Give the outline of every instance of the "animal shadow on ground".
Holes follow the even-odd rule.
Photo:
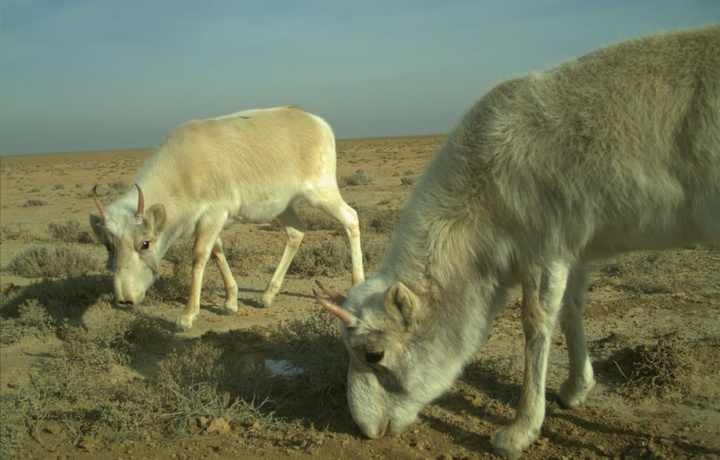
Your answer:
[[[104,301],[109,304],[111,300],[111,277],[102,275],[95,275],[58,279],[44,279],[36,283],[20,288],[12,285],[3,292],[0,308],[0,316],[5,319],[19,318],[25,310],[32,308],[42,311],[58,325],[66,321],[73,322],[81,322],[81,318],[92,306]]]
[[[239,302],[247,307],[259,309],[266,308],[264,304],[259,300],[263,292],[263,291],[256,289],[238,287],[239,294],[238,299]],[[315,297],[305,292],[292,292],[281,290],[278,294],[276,300],[273,304],[280,302],[282,302],[282,297],[286,296],[298,299],[307,299],[311,300]]]
[[[454,443],[472,451],[483,453],[492,452],[491,436],[495,429],[510,422],[514,415],[513,406],[517,401],[521,387],[501,371],[482,360],[477,360],[468,364],[458,380],[450,391],[434,403],[454,416],[449,421],[442,411],[426,410],[420,415],[432,429],[449,434],[453,437]],[[459,418],[464,422],[458,423]]]

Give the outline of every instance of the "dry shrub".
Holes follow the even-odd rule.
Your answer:
[[[129,187],[121,180],[117,179],[106,185],[98,184],[96,189],[98,195],[104,203],[114,201],[122,195]],[[90,189],[79,190],[78,194],[80,197],[87,198],[92,197],[93,192],[91,187]],[[81,187],[81,184],[76,184],[76,187]]]
[[[17,342],[24,338],[44,336],[55,331],[55,320],[48,314],[46,309],[39,303],[37,299],[28,299],[18,306],[17,313],[17,317],[0,317],[0,344],[7,345]]]
[[[0,458],[7,459],[19,457],[22,447],[27,441],[28,434],[26,409],[21,398],[7,391],[3,391],[2,397],[0,397],[0,434]]]
[[[369,185],[373,180],[372,176],[371,176],[362,169],[358,169],[355,173],[341,177],[338,182],[340,187],[352,186],[365,185]]]
[[[303,203],[297,207],[297,215],[302,219],[306,226],[306,230],[309,231],[326,230],[344,234],[340,222],[326,212],[322,210]],[[268,229],[278,231],[284,230],[283,228],[278,220],[276,219],[269,223]]]
[[[147,299],[157,302],[171,302],[186,299],[188,294],[191,281],[192,271],[192,255],[193,239],[183,239],[175,242],[166,253],[164,259],[170,263],[173,272],[168,276],[164,276],[157,280],[147,292]]]
[[[20,314],[20,309],[23,304],[29,301],[36,301],[58,325],[66,319],[79,317],[84,314],[87,309],[99,302],[109,304],[112,298],[111,287],[111,281],[108,276],[92,276],[54,280],[47,279],[11,292],[4,293],[0,307],[0,313],[3,318],[18,318]]]
[[[678,391],[678,374],[683,371],[683,356],[687,354],[687,347],[678,338],[677,333],[672,333],[659,338],[657,344],[649,345],[641,345],[631,350],[627,350],[623,362],[630,373],[626,373],[628,380],[622,387],[621,391],[628,395],[637,396],[650,393],[656,396],[661,397],[670,391]]]
[[[261,414],[262,403],[257,403],[254,397],[243,399],[237,396],[237,390],[234,397],[229,389],[235,389],[247,368],[247,363],[236,355],[232,356],[224,355],[221,349],[197,340],[181,351],[174,352],[158,364],[158,371],[153,381],[163,396],[165,409],[161,415],[166,433],[174,437],[198,434],[208,427],[208,421],[223,418],[227,423],[249,425],[255,422],[270,422],[272,417]]]
[[[24,207],[32,207],[43,206],[47,204],[47,201],[40,199],[30,199],[24,202],[23,202],[21,206]]]
[[[177,241],[170,246],[165,254],[164,259],[173,263],[178,263],[187,262],[192,260],[192,250],[194,243],[194,238],[184,238]]]
[[[78,359],[91,360],[89,356],[79,357],[89,352],[103,355],[109,353],[109,358],[93,359],[97,362],[101,361],[118,364],[126,364],[131,362],[145,350],[160,350],[168,344],[172,338],[172,333],[150,317],[136,311],[131,312],[99,306],[102,311],[100,320],[92,321],[92,315],[88,314],[93,326],[87,328],[70,326],[66,323],[60,326],[58,330],[58,335],[64,342],[66,354],[70,359]]]
[[[71,445],[75,445],[84,437],[112,433],[110,441],[145,438],[150,433],[169,439],[194,435],[206,430],[208,423],[197,425],[200,420],[212,421],[221,417],[228,423],[251,424],[272,418],[260,413],[258,405],[235,397],[219,388],[238,377],[224,361],[220,350],[206,345],[197,340],[183,350],[172,352],[158,363],[159,369],[155,378],[118,380],[112,371],[132,361],[134,354],[169,346],[171,334],[161,329],[150,318],[123,313],[115,315],[101,327],[93,329],[65,325],[58,331],[64,347],[63,355],[48,357],[43,366],[31,371],[29,384],[18,388],[11,396],[2,398],[3,410],[0,414],[0,425],[4,427],[0,432],[4,451],[22,446],[28,434],[42,443],[42,427],[51,422],[62,427],[62,434]]]
[[[285,349],[284,354],[285,359],[292,363],[294,367],[304,371],[292,377],[289,386],[296,392],[301,392],[310,397],[328,397],[331,404],[335,404],[344,398],[348,363],[348,357],[338,333],[337,318],[319,310],[317,313],[308,318],[284,322],[278,327],[277,338]]]
[[[89,254],[80,251],[70,246],[62,246],[54,248],[49,248],[45,246],[33,246],[16,255],[7,266],[8,270],[20,276],[27,278],[57,278],[82,276],[97,269],[96,261]]]
[[[48,232],[52,240],[68,243],[81,243],[86,244],[95,242],[90,233],[77,220],[67,220],[63,222],[53,222],[48,225]]]
[[[33,239],[31,233],[27,229],[21,222],[16,224],[7,224],[0,227],[0,240],[10,240],[19,241],[24,243],[28,243]]]
[[[223,246],[223,249],[228,263],[232,269],[234,275],[241,276],[246,276],[258,268],[258,259],[267,254],[267,248],[231,243]]]
[[[348,245],[344,239],[335,239],[314,244],[301,245],[289,268],[288,273],[307,277],[324,276],[340,276],[350,272],[352,268],[352,262]],[[362,243],[363,263],[366,270],[371,270],[378,265],[385,253],[388,243],[388,238],[365,238]]]
[[[64,355],[47,357],[43,366],[29,372],[29,384],[20,387],[14,397],[15,410],[23,413],[28,434],[42,443],[41,427],[49,422],[62,425],[62,433],[68,442],[74,445],[84,436],[94,436],[108,428],[119,435],[132,435],[134,428],[152,415],[156,405],[143,389],[142,382],[133,381],[129,383],[133,388],[113,382],[109,377],[109,370],[127,361],[118,359],[121,355],[94,342],[88,332],[81,328],[65,326],[62,331]],[[1,416],[5,420],[5,412]]]
[[[363,261],[365,269],[369,272],[374,271],[383,259],[385,254],[386,254],[389,243],[389,237],[385,236],[384,237],[366,238],[363,241]]]
[[[720,368],[718,363],[720,339],[714,338],[709,342],[682,340],[677,331],[658,337],[657,342],[653,344],[621,349],[610,358],[622,376],[624,381],[616,390],[627,398],[640,399],[654,397],[665,400],[686,399],[690,396],[694,399],[712,399],[712,395],[707,395],[708,388],[696,388],[698,381],[717,379]]]
[[[338,239],[334,239],[329,241],[325,241],[315,244],[301,245],[289,268],[287,273],[309,277],[318,276],[337,276],[346,273],[351,270],[352,266],[349,249],[344,241]]]
[[[395,208],[363,208],[360,218],[362,232],[368,232],[391,234],[399,221],[401,213],[401,209],[393,207]]]
[[[410,186],[411,186],[416,182],[417,178],[416,176],[405,176],[401,178],[401,185]]]
[[[703,277],[698,277],[694,274],[708,269],[703,261],[707,260],[704,253],[712,253],[716,250],[711,247],[695,247],[685,249],[650,252],[631,253],[619,256],[610,261],[599,264],[590,288],[593,289],[599,286],[609,286],[618,291],[640,294],[667,294],[692,292],[696,294],[711,294],[716,293],[715,287],[706,283]],[[691,251],[704,256],[690,256]]]
[[[308,206],[305,206],[299,210],[298,213],[305,223],[308,231],[325,230],[340,232],[342,227],[340,223],[326,212],[316,208]]]
[[[186,261],[182,263],[176,263],[172,265],[172,273],[168,276],[162,276],[147,290],[146,297],[149,301],[156,302],[165,302],[169,303],[186,300],[189,294],[192,274],[192,267],[191,263]]]

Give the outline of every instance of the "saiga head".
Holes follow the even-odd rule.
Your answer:
[[[340,319],[340,331],[349,355],[347,394],[350,411],[354,420],[366,436],[373,438],[400,433],[413,423],[424,406],[443,393],[451,386],[462,368],[450,350],[443,350],[441,336],[432,324],[438,324],[428,317],[426,307],[418,296],[401,282],[387,283],[377,278],[371,278],[352,289],[347,298],[317,283],[330,300],[323,299],[316,292],[316,300],[328,311]]]
[[[142,302],[148,289],[158,277],[158,267],[161,256],[158,245],[155,244],[165,224],[166,218],[165,209],[162,204],[155,204],[145,213],[144,208],[144,198],[141,188],[136,184],[138,195],[137,207],[134,213],[128,211],[121,206],[111,206],[111,212],[106,211],[95,192],[97,186],[93,187],[93,198],[100,216],[90,214],[90,224],[95,234],[108,250],[107,268],[113,272],[113,282],[116,301],[122,305],[136,305]]]

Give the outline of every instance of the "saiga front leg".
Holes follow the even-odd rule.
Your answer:
[[[205,267],[222,229],[224,221],[217,218],[213,219],[205,217],[197,224],[196,237],[192,253],[193,259],[191,289],[188,301],[186,307],[176,321],[176,330],[180,332],[188,331],[192,326],[194,320],[199,313],[200,303],[200,297]]]
[[[528,270],[521,277],[523,297],[521,313],[521,319],[526,341],[525,350],[525,367],[520,399],[515,418],[512,423],[496,431],[493,438],[493,446],[496,453],[506,457],[516,457],[539,437],[540,430],[545,414],[545,384],[548,358],[552,335],[560,308],[568,277],[568,265],[556,261],[545,269],[536,268]]]

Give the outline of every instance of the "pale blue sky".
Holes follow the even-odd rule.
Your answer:
[[[720,0],[630,0],[584,1],[562,0],[413,1],[181,0],[1,0],[0,9],[0,151],[1,155],[149,147],[156,146],[172,128],[189,119],[211,117],[249,108],[298,104],[328,120],[339,138],[445,133],[456,123],[468,107],[493,85],[511,76],[545,68],[612,42],[648,33],[720,22]]]

